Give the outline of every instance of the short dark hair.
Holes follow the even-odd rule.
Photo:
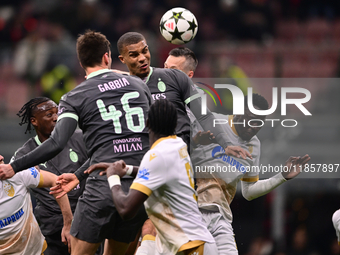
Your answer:
[[[45,97],[38,97],[33,99],[32,99],[25,104],[17,114],[20,118],[22,118],[20,123],[18,124],[21,126],[24,124],[28,123],[25,133],[25,135],[28,131],[30,133],[32,129],[31,120],[30,122],[31,117],[35,117],[33,115],[36,108],[39,104],[49,101],[53,101],[49,98]]]
[[[109,53],[111,44],[107,39],[105,35],[101,34],[100,32],[96,32],[91,30],[87,30],[84,34],[80,35],[77,40],[77,55],[80,62],[83,68],[91,67],[95,67],[97,65],[101,64],[102,58],[105,53]]]
[[[139,33],[135,32],[127,32],[120,37],[117,42],[117,47],[119,54],[122,54],[124,47],[129,45],[138,43],[144,40],[146,41],[143,35]]]
[[[184,67],[188,69],[188,71],[195,71],[196,68],[198,64],[198,61],[193,51],[192,52],[189,48],[183,47],[173,48],[169,53],[169,55],[176,57],[181,57],[181,56],[185,57],[186,61],[186,67]]]
[[[267,110],[269,109],[269,105],[267,100],[262,96],[258,94],[254,93],[252,95],[253,102],[253,106],[257,106],[260,110]],[[247,99],[249,95],[247,95],[246,97],[245,95],[244,101],[245,107],[248,108]]]
[[[177,122],[177,110],[173,103],[172,103],[166,99],[163,99],[159,100],[155,100],[157,101],[153,104],[151,106],[148,113],[148,128],[153,132],[158,135],[163,135],[165,136],[174,135],[176,130]]]

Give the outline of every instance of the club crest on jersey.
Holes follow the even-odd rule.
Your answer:
[[[3,189],[7,196],[12,197],[14,196],[15,192],[14,188],[10,183],[6,183],[3,185]]]
[[[251,155],[253,152],[253,145],[248,145],[248,150]]]
[[[143,168],[139,170],[138,173],[137,177],[145,180],[149,180],[149,169]]]
[[[158,84],[157,84],[159,91],[164,92],[165,92],[166,88],[166,86],[164,82],[160,80],[162,79],[161,78],[157,79],[159,80]]]
[[[70,150],[70,154],[69,154],[71,161],[75,163],[78,162],[78,156],[76,152],[74,152],[71,148]]]

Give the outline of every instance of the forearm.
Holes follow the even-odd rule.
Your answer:
[[[88,177],[88,174],[85,174],[84,171],[88,169],[90,165],[90,158],[88,158],[84,164],[74,172],[74,173],[79,181],[80,182]]]
[[[113,200],[116,208],[121,217],[125,220],[132,219],[136,214],[137,212],[138,211],[133,208],[132,209],[132,204],[130,203],[129,202],[128,196],[122,190],[120,185],[116,185],[111,188]]]
[[[61,193],[55,193],[57,194],[53,194],[60,208],[63,216],[64,224],[65,225],[70,226],[73,217],[68,197],[67,195],[60,198],[56,198]],[[42,175],[42,182],[38,187],[38,188],[43,187],[51,187],[56,186],[57,176],[54,174],[50,172],[42,170],[40,170],[40,175]]]
[[[264,180],[260,180],[256,182],[249,182],[241,181],[242,189],[242,193],[243,197],[247,199],[249,201],[264,195],[268,193],[283,183],[287,181],[286,180],[282,175],[281,173],[278,174],[268,179]]]
[[[51,159],[57,155],[58,153],[62,151],[66,144],[69,139],[72,135],[77,126],[77,121],[73,119],[69,118],[65,118],[58,122],[50,138],[48,139],[34,150],[20,158],[15,160],[10,164],[16,173],[23,170],[33,166],[38,165]]]
[[[139,166],[136,166],[128,165],[125,167],[129,168],[131,167],[133,168],[129,170],[128,168],[126,175],[128,176],[131,176],[135,178],[137,175],[139,168]]]
[[[63,196],[62,197],[57,199],[56,197],[60,194],[59,193],[57,194],[53,194],[61,210],[63,217],[64,226],[70,227],[72,222],[73,216],[70,205],[69,200],[67,195]]]
[[[214,125],[214,121],[215,117],[209,109],[207,109],[207,114],[202,116],[201,111],[201,101],[200,99],[196,99],[191,102],[190,103],[190,109],[193,113],[198,121],[202,127],[204,131],[208,131],[209,130],[214,134],[215,138],[216,141],[224,148],[225,148],[230,145],[232,145],[227,135],[222,129],[219,125]]]

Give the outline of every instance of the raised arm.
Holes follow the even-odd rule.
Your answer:
[[[264,180],[259,180],[254,182],[250,182],[242,181],[242,193],[243,197],[249,201],[264,195],[268,193],[286,181],[296,177],[304,168],[310,159],[309,155],[306,155],[302,157],[290,157],[286,162],[283,172],[279,173],[272,177],[268,179]]]

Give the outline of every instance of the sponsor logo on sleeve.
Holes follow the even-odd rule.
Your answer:
[[[58,111],[58,115],[62,114],[65,109],[65,107],[60,107],[59,105]]]
[[[28,169],[31,171],[31,176],[32,174],[34,178],[36,178],[38,174],[38,170],[37,172],[36,168],[32,167]]]
[[[138,173],[137,177],[145,180],[149,180],[149,169],[143,168],[139,170]]]

